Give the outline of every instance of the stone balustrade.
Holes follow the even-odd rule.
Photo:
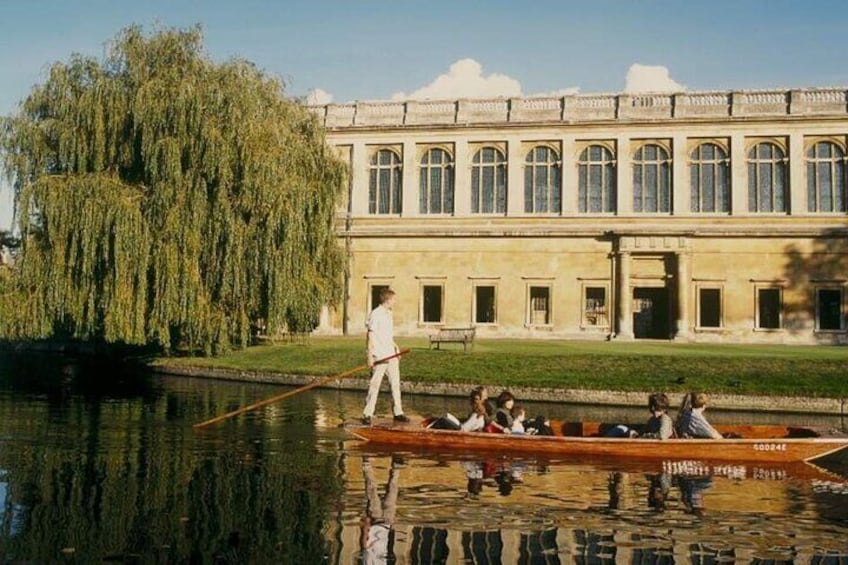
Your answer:
[[[841,88],[813,88],[796,90],[763,90],[619,94],[582,94],[557,97],[535,97],[417,101],[374,101],[309,107],[328,128],[417,126],[522,123],[590,122],[616,120],[633,121],[735,117],[777,117],[795,115],[848,115],[848,90]]]

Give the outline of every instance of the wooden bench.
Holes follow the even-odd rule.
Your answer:
[[[475,335],[475,328],[471,327],[465,328],[440,328],[437,333],[429,336],[431,349],[435,344],[435,348],[439,349],[441,343],[462,343],[465,351],[467,352],[469,344],[473,349],[473,343]]]

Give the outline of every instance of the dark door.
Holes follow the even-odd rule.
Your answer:
[[[633,321],[634,337],[638,339],[668,339],[670,335],[669,293],[667,288],[661,287],[638,287],[634,289],[633,304]]]

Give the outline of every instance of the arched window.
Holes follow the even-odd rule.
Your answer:
[[[560,163],[557,153],[549,147],[543,146],[536,146],[526,156],[524,173],[525,195],[525,213],[561,213],[561,182]]]
[[[749,211],[758,213],[787,212],[787,194],[786,163],[784,151],[776,144],[769,142],[761,142],[750,149],[748,156]]]
[[[401,160],[398,154],[391,150],[381,149],[372,156],[370,163],[369,203],[369,214],[401,214],[402,188]]]
[[[439,148],[432,148],[427,151],[421,159],[420,176],[420,191],[419,198],[421,214],[452,214],[454,207],[454,171],[451,156],[447,151]]]
[[[807,158],[808,212],[846,212],[846,196],[845,153],[841,147],[832,142],[823,141],[817,143],[807,151]]]
[[[503,214],[506,209],[506,161],[503,153],[495,147],[484,147],[477,151],[472,160],[471,193],[472,193],[471,212],[475,214],[490,214],[494,213]]]
[[[727,153],[722,147],[713,143],[702,143],[692,151],[690,165],[691,191],[691,211],[706,213],[728,213],[730,209],[730,187],[729,164]]]
[[[583,213],[611,213],[616,211],[616,188],[617,184],[616,173],[616,165],[611,150],[601,145],[591,145],[582,151],[579,158],[578,165],[579,180],[578,185],[578,212]]]
[[[633,211],[639,213],[669,213],[671,209],[671,184],[669,156],[667,150],[657,144],[646,144],[638,149],[634,155],[633,170]]]

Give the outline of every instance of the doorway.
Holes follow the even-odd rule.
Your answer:
[[[664,287],[635,287],[633,293],[633,330],[635,339],[670,339],[669,291]]]

